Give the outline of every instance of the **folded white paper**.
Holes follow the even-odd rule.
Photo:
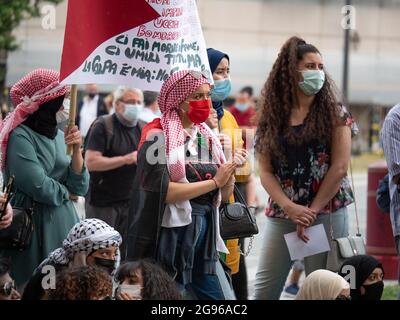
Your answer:
[[[314,255],[323,252],[330,251],[329,243],[323,224],[319,224],[305,229],[305,233],[310,240],[306,243],[297,236],[297,232],[288,233],[284,235],[287,246],[292,260],[300,260],[306,257]]]

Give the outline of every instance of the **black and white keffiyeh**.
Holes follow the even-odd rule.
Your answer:
[[[120,254],[119,247],[122,241],[122,238],[118,231],[113,228],[103,221],[98,219],[86,219],[74,225],[70,231],[67,237],[63,242],[63,246],[50,253],[47,259],[43,261],[39,267],[40,268],[46,265],[52,265],[56,264],[61,265],[68,265],[73,261],[76,254],[81,254],[84,259],[83,264],[86,264],[86,257],[96,250],[108,248],[114,246],[118,248],[116,255],[115,269],[119,266],[120,258]]]

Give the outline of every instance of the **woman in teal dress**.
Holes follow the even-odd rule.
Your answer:
[[[73,195],[85,195],[88,188],[89,176],[80,151],[81,143],[80,133],[77,127],[72,128],[67,135],[57,129],[57,120],[65,120],[66,116],[63,106],[66,101],[65,97],[70,87],[59,84],[59,73],[52,70],[38,69],[28,74],[13,86],[10,93],[11,98],[16,108],[0,125],[0,135],[2,158],[1,164],[5,182],[11,175],[15,176],[15,188],[12,203],[13,207],[34,208],[34,232],[30,247],[26,251],[6,250],[5,254],[12,259],[13,275],[18,285],[22,285],[28,281],[36,267],[47,257],[50,252],[61,246],[69,231],[75,223],[79,221],[77,214],[71,199]],[[72,157],[66,155],[66,145],[74,146]]]

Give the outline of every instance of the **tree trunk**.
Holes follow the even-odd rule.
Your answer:
[[[4,49],[0,49],[0,107],[7,101],[7,97],[5,97],[6,75],[7,73],[7,65],[8,51]]]
[[[9,108],[7,105],[7,97],[8,91],[6,91],[6,85],[7,65],[8,51],[4,49],[0,49],[0,119],[4,119],[9,110]]]

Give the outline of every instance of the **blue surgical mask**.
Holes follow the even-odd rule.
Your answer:
[[[249,104],[247,103],[237,103],[235,106],[237,110],[242,111],[240,112],[244,112],[249,108]]]
[[[212,90],[211,91],[211,97],[212,101],[220,102],[224,100],[228,97],[231,92],[231,81],[228,77],[227,79],[221,80],[214,80],[214,86]]]
[[[161,113],[160,109],[157,109],[157,111],[155,113],[156,116],[161,117],[162,113]]]
[[[143,109],[143,105],[141,104],[125,104],[125,110],[123,114],[123,117],[129,122],[134,122],[138,120],[139,118],[139,116]]]
[[[311,96],[316,94],[320,91],[324,84],[325,80],[325,72],[321,70],[308,70],[304,71],[299,71],[302,73],[304,81],[299,82],[299,86],[306,96]]]

